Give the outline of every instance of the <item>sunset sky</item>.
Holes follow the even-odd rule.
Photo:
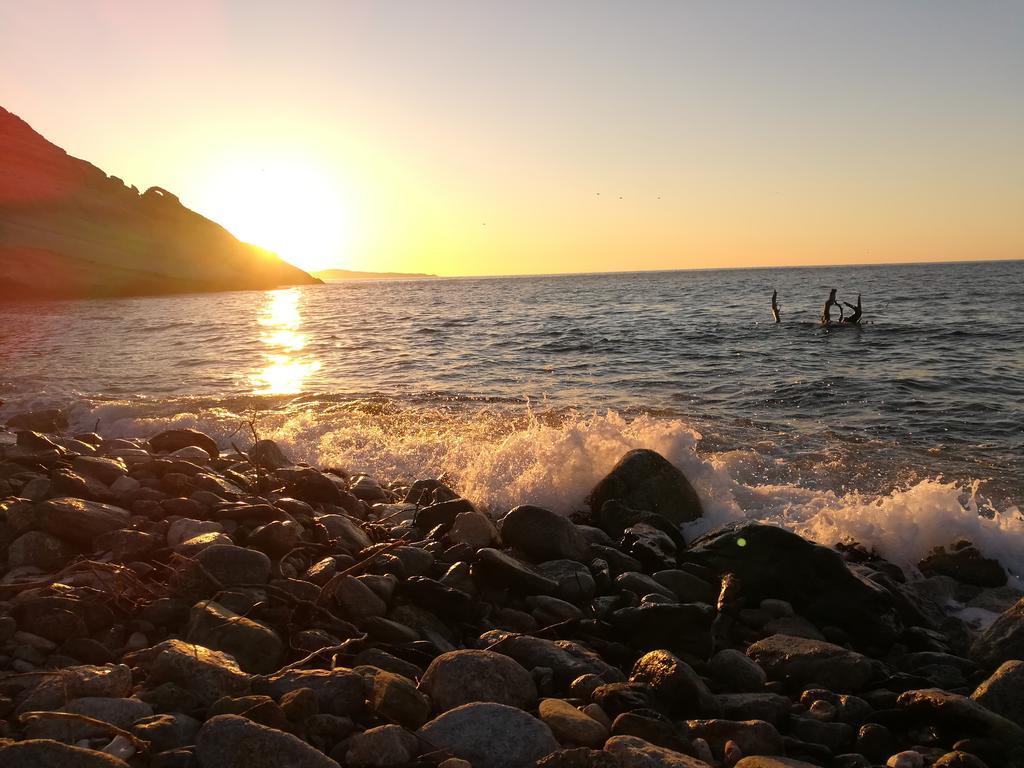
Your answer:
[[[182,202],[301,266],[465,275],[906,261],[1024,258],[1024,2],[979,2],[554,2],[224,1],[0,0],[0,102],[58,145],[141,188],[158,184],[178,194]]]

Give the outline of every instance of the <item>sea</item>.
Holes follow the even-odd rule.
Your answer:
[[[525,502],[567,513],[583,508],[587,492],[627,450],[643,447],[659,451],[687,474],[704,500],[705,518],[687,527],[690,536],[731,520],[750,519],[781,525],[826,544],[853,540],[908,568],[931,549],[966,537],[1008,567],[1019,585],[1024,563],[1024,262],[651,272],[521,277],[356,281],[264,291],[0,305],[0,420],[24,409],[58,406],[68,411],[74,432],[96,430],[105,436],[144,437],[171,426],[203,429],[226,447],[248,443],[248,419],[298,461],[370,474],[385,482],[438,476],[494,515]],[[822,328],[817,321],[830,288],[851,305],[862,296],[862,324]],[[769,301],[777,289],[783,322],[774,324]]]

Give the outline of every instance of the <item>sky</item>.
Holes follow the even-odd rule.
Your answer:
[[[781,0],[745,2],[466,1],[164,0],[0,0],[0,103],[60,146],[139,187],[163,186],[243,239],[268,247],[300,266],[468,275],[1024,258],[1024,2],[923,0],[835,2]]]

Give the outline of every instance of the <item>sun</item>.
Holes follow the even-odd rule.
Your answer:
[[[346,250],[351,233],[351,208],[339,180],[312,158],[299,153],[252,152],[242,156],[218,158],[211,164],[198,188],[195,205],[200,212],[222,225],[238,238],[275,252],[283,259],[307,271],[314,271],[338,266],[346,260]]]

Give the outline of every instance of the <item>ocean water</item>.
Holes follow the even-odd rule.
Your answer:
[[[69,409],[75,431],[96,429],[107,436],[146,436],[172,424],[203,429],[227,445],[247,439],[238,427],[246,414],[256,413],[261,434],[279,440],[295,459],[372,473],[383,480],[441,475],[470,498],[498,513],[517,503],[536,502],[566,513],[580,507],[589,488],[631,447],[658,449],[688,474],[706,502],[706,519],[691,526],[691,534],[740,516],[782,524],[828,544],[853,538],[906,565],[933,547],[966,536],[1024,576],[1024,262],[970,264],[700,271],[509,278],[351,282],[271,291],[0,306],[0,418],[29,407],[56,405]],[[822,329],[816,321],[830,286],[851,304],[863,294],[863,326]],[[784,322],[771,322],[770,294],[778,289]]]

